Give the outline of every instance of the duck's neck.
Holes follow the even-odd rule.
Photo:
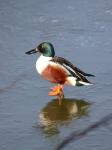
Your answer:
[[[37,59],[37,63],[38,61],[42,63],[46,61],[48,61],[52,59],[52,57],[47,57],[43,55],[42,55]]]

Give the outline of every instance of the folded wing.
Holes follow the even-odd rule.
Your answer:
[[[67,76],[72,76],[76,78],[77,78],[77,80],[88,83],[92,83],[91,82],[87,80],[85,76],[90,76],[94,77],[94,75],[86,73],[81,70],[75,66],[70,62],[64,58],[55,56],[55,58],[54,56],[52,60],[51,58],[51,61],[57,63],[57,64],[62,66],[68,70],[70,74],[70,75]]]

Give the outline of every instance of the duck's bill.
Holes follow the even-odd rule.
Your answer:
[[[27,55],[33,54],[38,52],[38,49],[36,48],[37,49],[33,49],[29,51],[25,52],[25,54],[29,54]]]

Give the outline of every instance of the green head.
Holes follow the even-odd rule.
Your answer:
[[[36,48],[25,53],[28,54],[32,54],[38,52],[40,52],[43,56],[50,57],[54,57],[55,55],[55,53],[54,48],[52,44],[48,42],[44,42],[40,44],[36,47]]]

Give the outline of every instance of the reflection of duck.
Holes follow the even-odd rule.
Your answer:
[[[87,109],[90,104],[87,102],[83,100],[73,99],[65,99],[62,101],[62,105],[59,107],[57,104],[56,98],[55,100],[53,100],[46,105],[41,111],[39,116],[40,118],[40,123],[46,133],[54,134],[55,133],[59,132],[57,126],[58,125],[65,124],[69,122],[74,118],[76,119],[87,114]]]

